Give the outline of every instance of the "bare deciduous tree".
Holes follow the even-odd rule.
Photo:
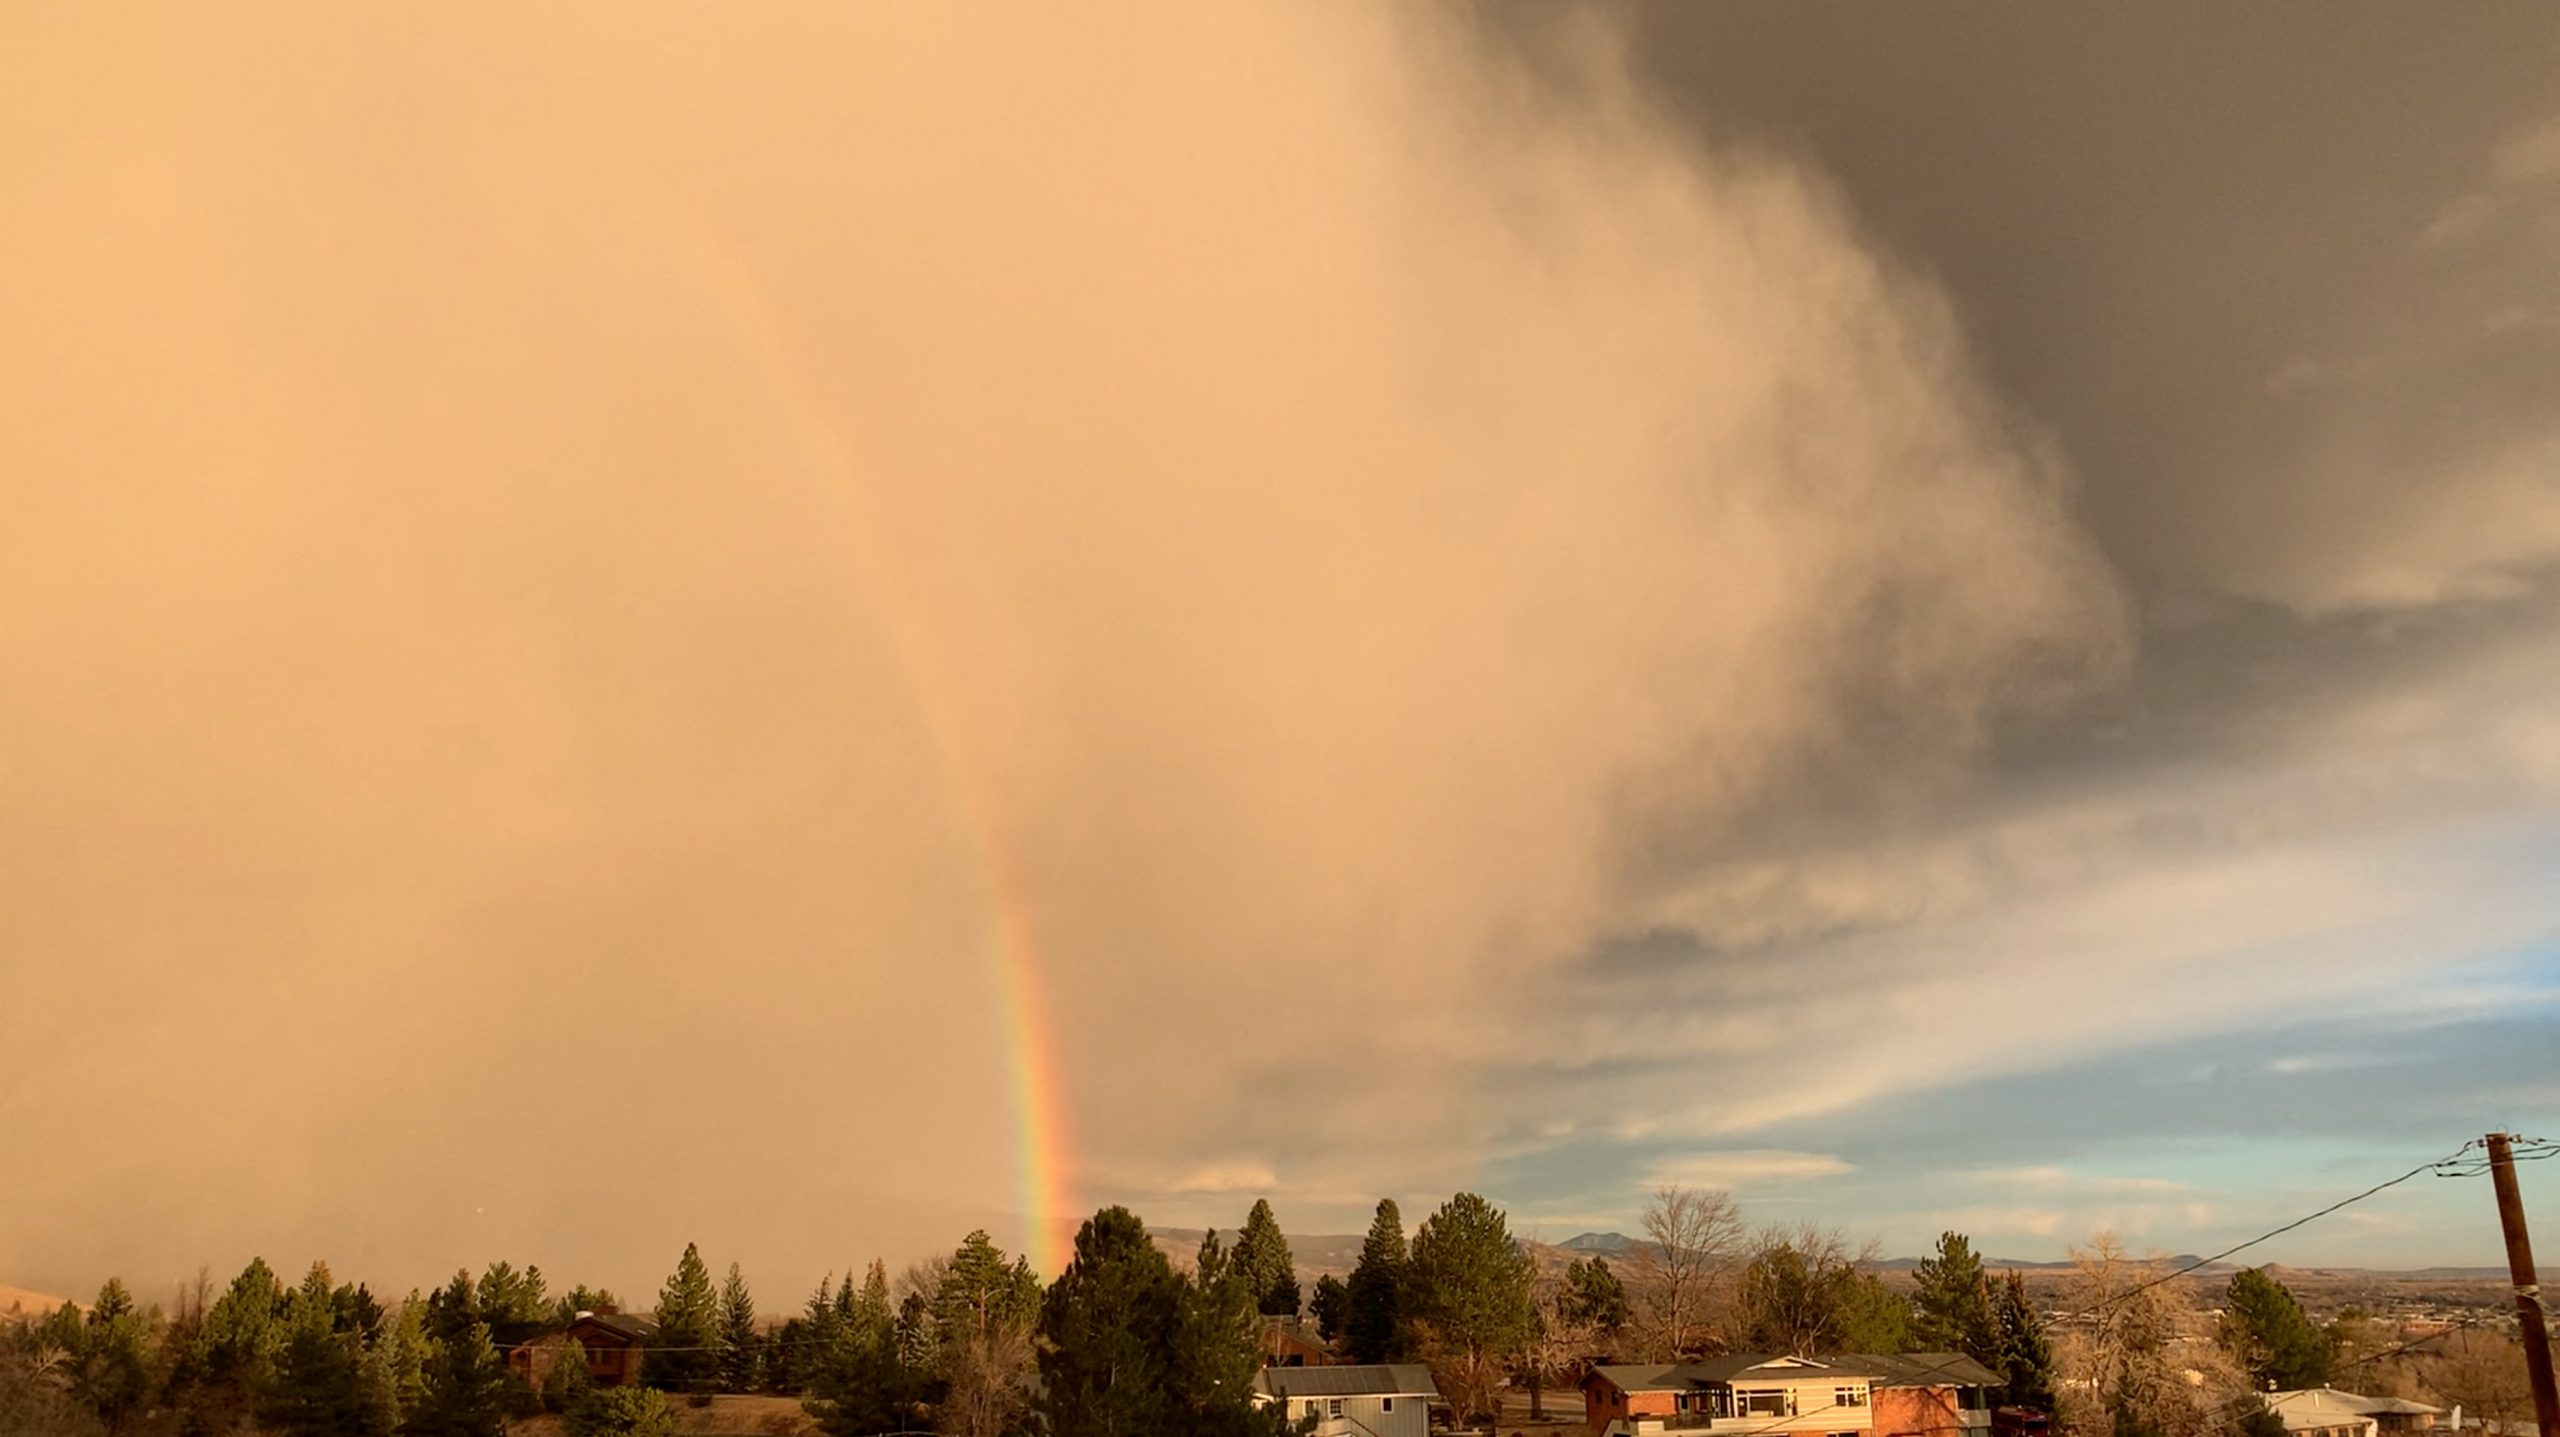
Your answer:
[[[2520,1344],[2505,1332],[2476,1328],[2452,1333],[2419,1367],[2419,1378],[2444,1406],[2460,1405],[2466,1420],[2477,1417],[2512,1431],[2515,1424],[2529,1424],[2533,1414],[2530,1385]]]
[[[1534,1319],[1530,1337],[1519,1355],[1519,1366],[1528,1383],[1531,1404],[1530,1421],[1544,1421],[1543,1392],[1550,1381],[1571,1381],[1579,1376],[1582,1362],[1589,1357],[1596,1334],[1594,1325],[1584,1316],[1560,1269],[1544,1268],[1535,1279],[1531,1288]]]
[[[983,1329],[960,1337],[946,1352],[943,1365],[946,1393],[937,1411],[938,1429],[955,1437],[996,1437],[1013,1428],[1030,1406],[1030,1386],[1035,1373],[1035,1347],[1028,1315],[1006,1315]]]
[[[2087,1248],[2072,1248],[2074,1272],[2066,1293],[2067,1306],[2079,1318],[2064,1330],[2057,1345],[2060,1415],[2067,1430],[2095,1437],[2114,1437],[2120,1427],[2162,1437],[2199,1437],[2223,1429],[2237,1403],[2251,1396],[2245,1377],[2215,1340],[2188,1279],[2166,1280],[2167,1260],[2157,1254],[2141,1259],[2130,1258],[2112,1233],[2100,1233]]]
[[[1728,1192],[1669,1185],[1657,1189],[1641,1220],[1646,1238],[1633,1263],[1643,1342],[1650,1356],[1671,1359],[1701,1351],[1710,1343],[1708,1318],[1717,1285],[1728,1279],[1742,1250],[1745,1226],[1740,1210]]]

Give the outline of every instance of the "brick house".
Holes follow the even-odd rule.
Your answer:
[[[1911,1353],[1894,1355],[1859,1354],[1823,1360],[1850,1363],[1873,1371],[1872,1428],[1877,1437],[1988,1437],[1993,1421],[1988,1399],[1990,1391],[2001,1385],[2001,1377],[1967,1355],[1954,1353]]]
[[[607,1308],[579,1313],[567,1330],[509,1348],[507,1365],[538,1388],[542,1386],[573,1341],[583,1350],[589,1378],[599,1386],[634,1386],[638,1381],[646,1349],[657,1330],[654,1320]]]

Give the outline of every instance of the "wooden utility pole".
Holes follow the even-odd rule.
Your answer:
[[[2551,1344],[2539,1293],[2538,1274],[2531,1251],[2508,1133],[2489,1133],[2485,1139],[2518,1313],[2520,1332],[2542,1437],[2560,1437],[2560,1387],[2555,1386]]]

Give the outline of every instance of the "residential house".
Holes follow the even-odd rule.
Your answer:
[[[508,1365],[538,1388],[543,1385],[572,1341],[582,1348],[590,1380],[601,1386],[621,1386],[637,1384],[645,1351],[657,1329],[654,1320],[607,1308],[579,1313],[566,1331],[512,1347],[507,1354]]]
[[[1266,1315],[1261,1318],[1258,1340],[1263,1366],[1290,1367],[1329,1365],[1340,1360],[1322,1339],[1313,1324],[1299,1317]]]
[[[1856,1354],[1823,1357],[1822,1361],[1862,1368],[1875,1374],[1872,1384],[1872,1429],[1877,1437],[1989,1437],[1994,1422],[1988,1395],[2003,1379],[1965,1353],[1927,1352],[1888,1355]]]
[[[2377,1398],[2325,1387],[2265,1394],[2267,1408],[2282,1420],[2290,1437],[2386,1437],[2390,1434],[2422,1433],[2440,1425],[2444,1410],[2401,1398]]]
[[[1738,1433],[1824,1434],[1828,1437],[1863,1437],[1875,1431],[1872,1388],[1880,1375],[1866,1359],[1737,1354],[1696,1363],[1595,1366],[1582,1383],[1588,1427],[1595,1437],[1616,1437],[1669,1431],[1723,1429]]]
[[[1256,1375],[1256,1404],[1280,1406],[1291,1423],[1313,1416],[1317,1437],[1429,1437],[1429,1410],[1439,1395],[1427,1367],[1417,1364],[1266,1367]]]

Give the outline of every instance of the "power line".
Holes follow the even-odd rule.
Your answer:
[[[2446,1157],[2425,1163],[2337,1202],[2159,1276],[2145,1280],[2082,1311],[2063,1316],[2062,1322],[2075,1322],[2098,1315],[2146,1291],[2191,1274],[2207,1266],[2285,1234],[2405,1182],[2430,1173],[2446,1176],[2473,1175],[2454,1166],[2482,1143],[2476,1138]]]

